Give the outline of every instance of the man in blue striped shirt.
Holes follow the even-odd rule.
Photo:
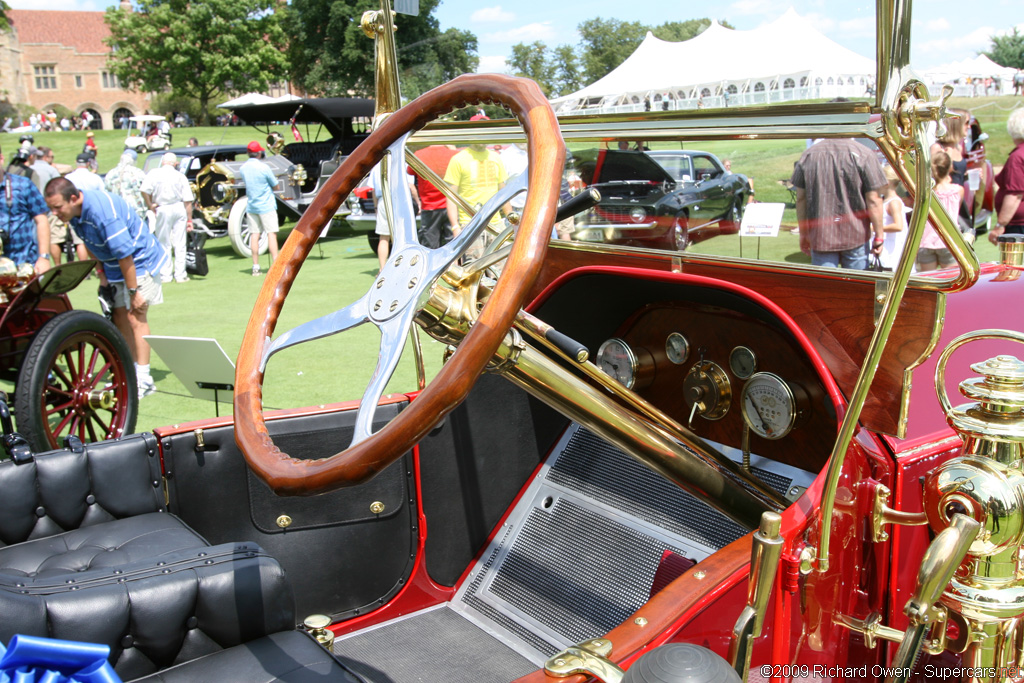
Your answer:
[[[162,303],[160,272],[167,258],[166,252],[123,199],[103,191],[78,190],[66,177],[50,180],[45,189],[46,204],[56,216],[70,225],[81,239],[93,258],[101,261],[103,278],[114,287],[114,322],[127,340],[136,364],[140,397],[153,393],[157,389],[150,375],[150,348],[144,337],[150,333],[147,316],[149,306]]]
[[[0,230],[7,232],[3,247],[4,255],[11,259],[16,265],[31,264],[38,275],[45,272],[50,268],[49,237],[49,225],[46,217],[47,209],[40,192],[29,178],[5,172],[5,156],[0,151],[0,191],[4,196],[0,200]]]

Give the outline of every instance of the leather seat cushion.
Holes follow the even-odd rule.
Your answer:
[[[86,571],[92,569],[126,565],[141,560],[156,558],[190,548],[209,546],[204,539],[174,516],[164,513],[149,513],[137,516],[77,529],[0,549],[0,580],[4,577],[42,578]]]
[[[276,683],[309,683],[327,681],[334,683],[360,683],[361,679],[357,677],[306,633],[298,631],[282,631],[169,668],[140,679],[136,679],[136,683]]]

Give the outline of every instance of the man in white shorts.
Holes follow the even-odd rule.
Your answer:
[[[268,165],[259,160],[264,150],[257,140],[248,144],[249,159],[241,166],[240,171],[245,183],[247,201],[246,214],[251,226],[250,243],[253,264],[252,276],[260,276],[260,268],[258,260],[260,235],[266,233],[268,238],[271,262],[276,260],[278,252],[277,233],[279,229],[276,200],[273,192],[279,181]]]
[[[186,263],[187,232],[192,230],[192,212],[194,197],[186,176],[177,170],[178,159],[174,153],[168,152],[161,157],[161,166],[147,173],[140,189],[143,201],[156,215],[155,233],[158,240],[170,257],[173,253],[173,266],[168,265],[161,274],[161,281],[166,283],[172,280],[178,283],[187,282]]]

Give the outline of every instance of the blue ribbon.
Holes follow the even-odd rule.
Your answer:
[[[20,635],[14,635],[6,649],[0,643],[0,683],[123,683],[107,660],[110,650],[107,645]]]

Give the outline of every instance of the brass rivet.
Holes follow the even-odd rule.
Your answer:
[[[880,304],[884,303],[886,298],[886,294],[880,294],[876,296],[876,302]]]
[[[647,625],[648,622],[646,618],[642,617],[637,617],[634,621],[635,624],[642,627]]]
[[[374,501],[370,506],[370,511],[374,514],[378,514],[382,513],[385,509],[385,503],[378,501]]]
[[[698,580],[702,580],[706,577],[706,573],[703,571],[697,571],[692,575]]]
[[[418,278],[414,277],[409,281],[408,288],[411,289],[417,284],[418,280]]]
[[[277,525],[283,529],[289,527],[293,522],[292,518],[285,514],[281,514],[276,520]]]
[[[382,303],[382,301],[378,300],[374,305],[374,311],[378,311],[381,307]]]
[[[396,267],[397,266],[400,265],[403,259],[403,255],[402,257],[401,255],[396,258],[394,263]]]
[[[384,278],[382,278],[377,281],[376,286],[378,289],[382,287],[384,283]]]
[[[393,312],[397,309],[398,305],[398,302],[399,301],[395,300],[391,303],[389,311]]]
[[[410,260],[410,264],[411,266],[415,266],[418,262],[419,258],[418,259],[418,255],[413,255]]]

